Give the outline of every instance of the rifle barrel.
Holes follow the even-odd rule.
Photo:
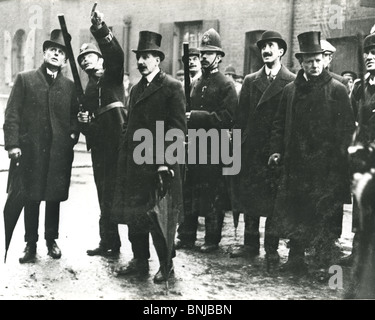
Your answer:
[[[66,24],[64,15],[62,14],[57,16],[58,17],[64,40],[67,52],[67,57],[69,61],[72,73],[77,94],[80,106],[82,110],[84,92],[82,86],[77,67],[75,61],[74,54],[71,45],[71,38],[68,32]]]
[[[184,60],[183,58],[184,68],[184,86],[186,102],[186,111],[189,112],[190,110],[190,84],[189,64],[189,43],[185,42],[183,44],[183,52]]]

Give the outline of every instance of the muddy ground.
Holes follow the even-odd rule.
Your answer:
[[[219,251],[205,255],[196,250],[191,251],[179,250],[175,259],[175,278],[170,282],[168,292],[164,285],[153,284],[153,275],[158,271],[158,263],[155,251],[151,244],[150,275],[145,281],[134,278],[117,277],[115,269],[129,261],[133,257],[127,236],[127,227],[123,225],[119,226],[123,246],[119,259],[111,259],[100,257],[88,257],[85,250],[96,247],[98,243],[98,206],[95,188],[88,153],[80,151],[76,155],[69,201],[62,203],[61,210],[60,235],[58,243],[62,251],[62,259],[54,260],[48,256],[43,237],[44,213],[40,218],[40,224],[37,260],[35,264],[19,264],[18,260],[24,248],[23,235],[23,213],[14,233],[6,264],[0,261],[0,300],[7,300],[306,300],[310,299],[323,300],[343,300],[344,289],[338,288],[330,288],[328,280],[320,281],[313,276],[295,277],[276,272],[272,274],[267,273],[265,266],[263,244],[264,219],[261,225],[262,241],[261,257],[251,260],[247,258],[230,259],[229,252],[243,242],[243,217],[241,216],[236,239],[231,211],[226,214],[222,240]],[[345,207],[343,234],[339,242],[345,255],[350,253],[352,240],[350,207]],[[203,244],[204,232],[204,219],[200,218],[197,246]],[[279,252],[284,263],[288,252],[285,240],[281,240]],[[7,172],[3,170],[0,174],[0,190],[5,190]],[[348,283],[349,268],[343,268],[343,287]],[[3,209],[6,197],[5,192],[0,192],[0,205]],[[0,258],[4,253],[4,236],[0,240]],[[0,230],[3,230],[3,222],[0,218]]]

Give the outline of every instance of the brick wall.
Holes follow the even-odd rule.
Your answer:
[[[130,17],[132,21],[130,32],[130,47],[125,49],[129,52],[129,60],[131,79],[135,82],[139,77],[135,64],[135,58],[131,50],[137,48],[139,31],[144,30],[160,31],[160,23],[202,20],[219,20],[223,48],[226,53],[222,67],[232,64],[239,73],[243,70],[244,56],[245,32],[262,29],[271,29],[280,32],[287,41],[290,33],[291,0],[142,0],[107,0],[99,2],[98,9],[105,13],[105,19],[108,25],[123,25],[124,17]],[[55,0],[49,1],[27,0],[7,0],[0,2],[0,9],[3,14],[0,23],[0,30],[8,30],[13,37],[17,30],[24,29],[26,33],[30,30],[30,19],[32,15],[29,11],[32,6],[38,6],[42,8],[43,18],[43,28],[37,30],[36,45],[36,64],[38,67],[42,59],[41,47],[44,40],[49,37],[50,30],[59,27],[57,16],[60,12],[65,14],[69,31],[73,37],[72,46],[77,53],[80,45],[80,30],[89,28],[89,16],[93,0]],[[360,7],[360,0],[294,0],[293,39],[292,43],[288,43],[291,53],[298,51],[298,44],[296,36],[301,32],[313,30],[321,30],[323,37],[342,37],[348,35],[354,35],[355,27],[360,26],[367,33],[375,21],[375,8],[366,8]],[[0,32],[0,93],[4,94],[9,93],[9,88],[4,85],[4,68],[3,45],[3,32]],[[338,8],[342,9],[343,23],[342,29],[332,28],[329,23],[332,16],[331,8]],[[293,58],[294,69],[299,69],[298,62]],[[283,63],[288,64],[287,56]]]

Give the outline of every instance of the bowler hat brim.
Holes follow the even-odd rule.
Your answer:
[[[61,49],[66,53],[67,51],[66,52],[66,48],[63,44],[62,46],[61,44],[50,40],[46,40],[43,44],[43,51],[44,51],[48,48],[53,47],[57,47]]]
[[[283,39],[279,38],[267,38],[269,39],[264,39],[260,40],[256,43],[259,50],[261,50],[263,46],[264,43],[267,42],[273,41],[278,43],[280,47],[284,49],[284,53],[283,56],[284,56],[287,50],[287,44]]]
[[[149,50],[132,50],[133,52],[137,54],[142,53],[155,53],[159,56],[161,61],[163,61],[165,58],[165,54],[160,50],[155,49],[151,49]]]

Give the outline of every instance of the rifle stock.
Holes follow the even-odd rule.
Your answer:
[[[190,110],[190,88],[191,82],[190,84],[189,64],[189,44],[188,42],[184,42],[183,45],[183,52],[184,60],[183,58],[184,68],[184,86],[186,102],[186,111],[189,112]]]
[[[69,61],[73,77],[76,90],[79,104],[80,108],[80,111],[84,111],[83,108],[83,100],[84,94],[82,86],[77,67],[75,61],[74,54],[71,45],[71,37],[68,32],[66,24],[64,15],[63,14],[59,15],[58,16],[58,17],[63,36],[66,48],[67,57]]]

